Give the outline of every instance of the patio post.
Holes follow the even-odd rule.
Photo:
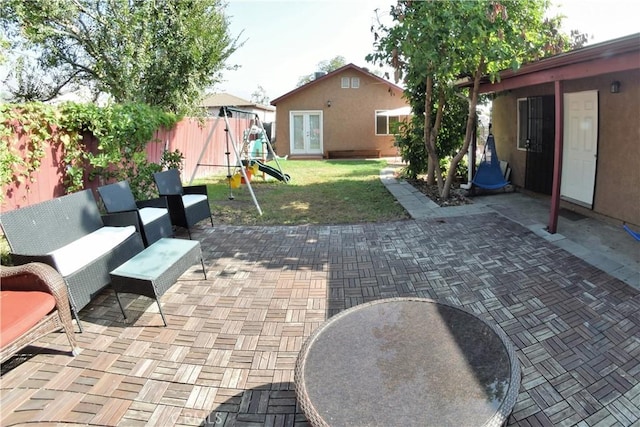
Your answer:
[[[564,117],[563,86],[562,81],[558,80],[554,82],[555,102],[555,130],[554,153],[554,164],[551,203],[549,219],[547,230],[549,233],[554,234],[557,232],[557,227],[560,204],[561,176],[562,174],[563,144]]]

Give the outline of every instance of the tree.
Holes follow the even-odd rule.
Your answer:
[[[331,72],[346,65],[346,59],[342,56],[337,56],[330,60],[326,60],[322,61],[317,64],[316,71],[313,73],[306,75],[300,77],[295,87],[299,87],[314,80],[315,76],[315,72],[321,72],[326,74]]]
[[[543,19],[549,4],[548,0],[481,0],[469,2],[427,0],[423,1],[399,1],[389,11],[394,25],[387,26],[380,24],[374,28],[374,53],[367,56],[367,60],[391,65],[395,70],[396,81],[403,78],[408,88],[414,88],[424,84],[424,94],[420,93],[419,101],[424,103],[424,128],[423,141],[428,158],[428,175],[431,182],[436,180],[442,197],[448,198],[457,165],[466,153],[472,138],[475,123],[481,77],[487,75],[494,81],[500,70],[509,68],[516,69],[524,62],[566,50],[570,47],[569,38],[558,30],[562,18]],[[437,143],[447,107],[453,97],[461,95],[467,98],[468,104],[464,141],[452,160],[445,181],[442,177]],[[459,89],[454,82],[466,77],[470,82],[469,89]],[[412,93],[405,93],[410,98]]]
[[[270,99],[266,93],[266,90],[260,85],[259,84],[255,91],[251,94],[251,102],[253,102],[257,104],[268,105]]]
[[[79,89],[77,85],[71,83],[75,74],[69,75],[57,69],[51,69],[47,70],[46,77],[43,76],[43,71],[30,57],[22,56],[16,59],[5,80],[5,83],[10,95],[8,98],[11,102],[21,103],[32,102],[48,102],[60,95],[63,87],[67,87],[71,91]]]
[[[0,8],[0,22],[16,48],[28,48],[38,54],[38,63],[43,70],[55,70],[69,84],[80,84],[98,93],[108,93],[115,102],[137,102],[159,107],[175,112],[184,112],[197,104],[203,90],[219,81],[227,59],[236,48],[236,41],[230,38],[222,0],[146,1],[67,0],[46,0],[5,0]]]
[[[398,147],[400,155],[406,163],[402,174],[414,179],[420,174],[428,172],[428,158],[424,143],[425,107],[424,97],[426,88],[424,82],[419,82],[416,87],[410,86],[405,87],[405,96],[410,103],[413,114],[408,122],[404,122],[395,138],[395,143]],[[443,112],[442,122],[436,147],[438,158],[441,159],[440,164],[444,163],[443,159],[452,157],[462,145],[465,134],[465,123],[467,111],[467,102],[460,97],[452,97],[448,102],[447,108]],[[431,169],[430,177],[435,180],[435,175]],[[431,115],[436,115],[434,110]]]
[[[0,35],[0,65],[4,63],[6,60],[6,52],[9,48],[9,44],[8,40],[5,39],[3,35]]]

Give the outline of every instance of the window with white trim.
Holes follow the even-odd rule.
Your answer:
[[[376,135],[394,135],[398,133],[398,128],[400,121],[400,116],[389,116],[387,113],[388,110],[375,110],[376,131]]]
[[[348,77],[342,77],[341,80],[341,88],[349,88],[350,86],[350,78]]]
[[[352,88],[356,89],[360,87],[359,86],[360,82],[359,77],[352,77],[351,80],[351,88]]]

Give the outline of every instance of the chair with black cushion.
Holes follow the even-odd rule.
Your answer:
[[[161,238],[174,236],[173,229],[167,205],[167,201],[164,197],[140,201],[135,201],[129,184],[126,180],[99,187],[98,191],[108,215],[103,216],[103,220],[110,225],[134,225],[142,237],[145,247],[149,246]]]
[[[154,179],[160,196],[167,198],[170,217],[173,225],[182,227],[187,229],[190,240],[191,236],[190,229],[196,224],[201,221],[208,218],[213,226],[213,221],[207,192],[206,185],[184,186],[182,185],[178,169],[168,169],[170,170],[154,173]]]

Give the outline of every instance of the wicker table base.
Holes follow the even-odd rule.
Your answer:
[[[188,268],[192,266],[196,261],[201,260],[204,276],[206,280],[206,272],[201,253],[200,242],[191,240],[167,238],[162,238],[111,272],[111,285],[115,292],[118,303],[125,319],[127,319],[124,309],[120,300],[119,293],[131,293],[156,299],[164,325],[167,324],[158,298],[164,294]]]
[[[466,310],[426,299],[410,298],[394,298],[366,303],[341,312],[321,325],[305,343],[298,357],[295,374],[296,393],[300,404],[311,424],[317,426],[372,425],[387,426],[438,426],[455,425],[498,426],[505,423],[515,404],[520,382],[519,362],[505,333]]]

